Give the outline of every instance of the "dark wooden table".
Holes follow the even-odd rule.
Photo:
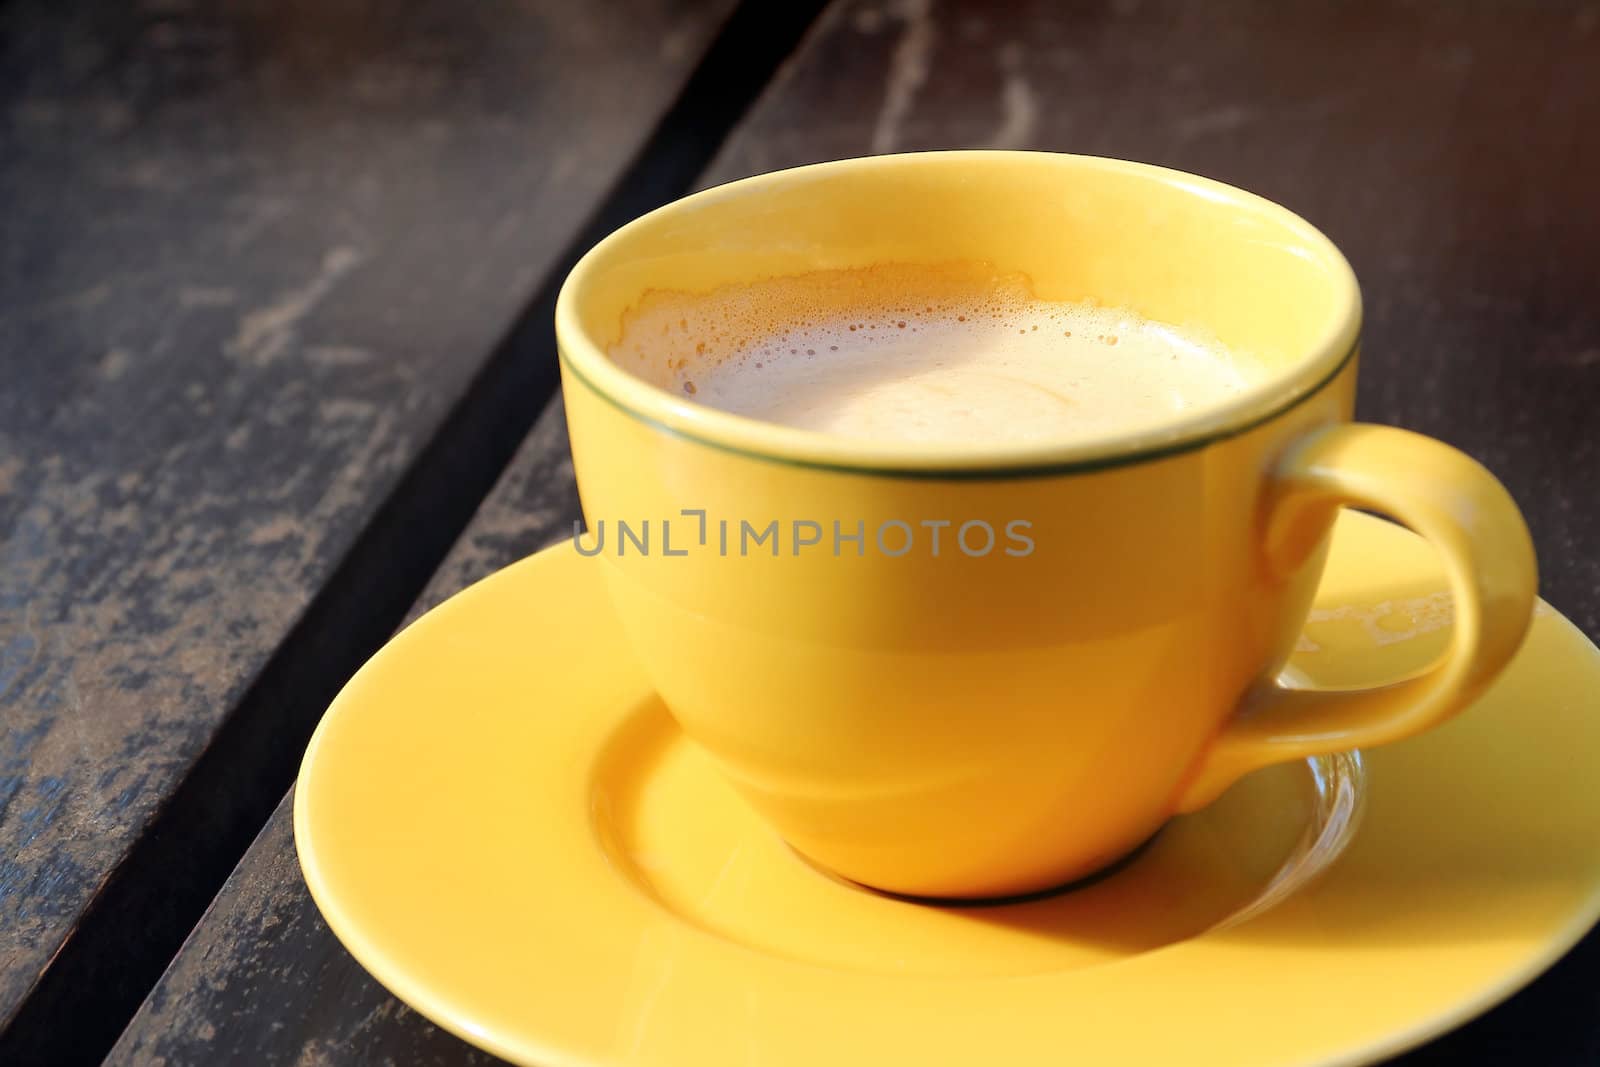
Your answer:
[[[1432,433],[1478,456],[1509,484],[1534,528],[1546,597],[1592,637],[1600,636],[1600,122],[1600,6],[1587,2],[1065,2],[837,0],[824,6],[707,0],[390,5],[368,0],[99,0],[75,6],[15,0],[0,7],[0,942],[0,1063],[491,1063],[411,1012],[365,975],[322,925],[295,866],[286,792],[310,729],[340,683],[403,621],[479,577],[567,533],[577,508],[555,380],[549,318],[554,289],[577,253],[610,228],[693,187],[816,159],[934,147],[1030,147],[1137,158],[1207,174],[1277,198],[1323,227],[1353,260],[1369,306],[1359,415]],[[1600,934],[1518,996],[1403,1063],[1600,1064]]]

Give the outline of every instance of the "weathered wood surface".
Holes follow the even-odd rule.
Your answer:
[[[1348,255],[1361,281],[1367,309],[1359,416],[1435,435],[1475,455],[1503,478],[1529,517],[1539,551],[1545,597],[1592,636],[1600,636],[1600,442],[1595,411],[1600,394],[1600,217],[1595,194],[1600,158],[1600,6],[1591,0],[1525,5],[1459,0],[1388,2],[1226,0],[1201,5],[1165,0],[1038,0],[1003,3],[864,0],[835,6],[805,54],[770,91],[710,171],[712,182],[824,159],[876,152],[979,146],[1067,151],[1158,163],[1224,180],[1281,202],[1323,229]]]
[[[79,923],[246,693],[451,411],[537,286],[666,111],[732,6],[732,0],[635,0],[625,3],[382,4],[367,0],[174,0],[66,5],[20,0],[0,7],[0,638],[0,1024],[12,1018],[46,969],[72,957]],[[257,727],[299,747],[320,708],[267,707]],[[219,802],[186,824],[197,852],[234,812]],[[489,397],[484,406],[530,423],[543,395]],[[272,790],[200,903],[208,899],[289,779]],[[193,871],[179,862],[162,872],[178,891]],[[110,952],[101,979],[114,985],[122,973]],[[118,923],[133,937],[144,927],[137,913]],[[245,751],[237,782],[257,770]]]
[[[108,1064],[349,1064],[442,1065],[498,1063],[496,1058],[475,1049],[411,1011],[366,974],[329,931],[310,898],[297,863],[292,834],[292,793],[281,805],[108,1059]],[[543,415],[518,456],[418,603],[414,616],[500,567],[570,535],[579,511],[559,399]]]
[[[847,1],[832,7],[711,168],[707,182],[814,160],[890,150],[991,145],[1118,155],[1181,167],[1238,183],[1288,204],[1328,231],[1350,255],[1365,286],[1369,320],[1361,415],[1435,434],[1476,454],[1501,474],[1528,511],[1542,554],[1545,595],[1594,636],[1600,629],[1600,505],[1593,496],[1600,469],[1589,412],[1600,399],[1600,316],[1587,295],[1600,271],[1600,215],[1591,207],[1598,148],[1585,132],[1600,124],[1600,8],[1576,3],[1518,6],[1455,2],[1281,5],[1268,2],[1004,4]],[[294,866],[286,805],[269,826],[119,1044],[113,1062],[208,1062],[214,1054],[259,1050],[261,1062],[492,1063],[388,998],[336,944],[315,914]],[[1402,1059],[1407,1064],[1600,1063],[1600,939],[1591,938],[1528,989],[1478,1021]],[[484,507],[485,523],[522,493],[531,512],[567,483],[563,472],[544,490],[530,482]],[[517,466],[558,463],[565,446],[552,436],[530,442]],[[507,543],[514,553],[542,539],[528,533]]]

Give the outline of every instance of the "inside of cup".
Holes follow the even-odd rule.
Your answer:
[[[862,270],[896,264],[939,266],[977,262],[998,273],[1022,276],[1040,300],[1097,303],[1191,331],[1248,355],[1268,372],[1258,389],[1275,390],[1311,360],[1342,357],[1330,347],[1352,345],[1358,299],[1348,266],[1334,247],[1310,225],[1277,204],[1225,185],[1160,168],[1103,159],[1034,153],[954,152],[850,160],[762,176],[696,195],[625,227],[592,252],[575,309],[582,331],[602,354],[616,346],[628,314],[659,294],[701,293],[819,271]],[[622,368],[651,382],[659,368],[619,361]]]

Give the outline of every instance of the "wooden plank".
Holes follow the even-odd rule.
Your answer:
[[[0,15],[0,631],[0,1023],[0,1060],[110,1024],[108,1047],[122,1020],[62,1009],[131,994],[130,1012],[280,796],[325,696],[314,691],[375,623],[374,643],[391,630],[495,476],[492,452],[504,462],[554,385],[546,348],[489,354],[669,107],[730,9],[733,0],[390,5],[368,0],[169,0],[65,6],[20,0]],[[175,933],[148,973],[123,960],[163,928]],[[437,494],[395,494],[426,460]]]
[[[1350,254],[1366,285],[1370,320],[1362,415],[1431,432],[1480,455],[1506,478],[1530,512],[1544,557],[1547,596],[1595,635],[1600,582],[1580,546],[1596,543],[1596,455],[1583,423],[1600,390],[1600,321],[1584,302],[1584,279],[1600,276],[1600,241],[1583,182],[1597,161],[1579,135],[1600,117],[1600,76],[1580,61],[1600,28],[1578,3],[1531,8],[1458,3],[1283,6],[1234,0],[1202,8],[1171,3],[885,3],[851,0],[832,7],[706,175],[709,183],[776,167],[879,150],[990,145],[1104,153],[1165,163],[1231,180],[1284,201],[1327,229]],[[318,919],[294,867],[285,805],[119,1043],[112,1063],[196,1062],[259,1049],[262,1062],[492,1063],[386,996],[333,941]],[[1600,939],[1590,938],[1545,976],[1491,1014],[1405,1058],[1407,1064],[1574,1064],[1600,1061]],[[561,442],[548,438],[517,463],[547,462]]]
[[[1600,436],[1592,432],[1600,379],[1600,314],[1592,294],[1600,269],[1600,212],[1594,209],[1600,143],[1600,13],[1584,0],[1512,7],[1491,0],[1276,4],[1266,0],[1227,0],[1201,5],[1169,0],[950,0],[859,0],[834,6],[803,57],[789,67],[711,168],[710,182],[827,159],[877,152],[962,147],[1027,148],[1112,156],[1166,165],[1227,181],[1279,201],[1317,224],[1346,252],[1362,282],[1367,308],[1359,418],[1407,426],[1464,448],[1501,476],[1524,508],[1539,550],[1544,596],[1594,638],[1600,632],[1600,513]]]
[[[332,935],[309,897],[295,857],[290,794],[281,805],[112,1052],[108,1064],[189,1063],[474,1065],[500,1062],[419,1017],[368,976]],[[418,603],[415,615],[508,563],[570,535],[579,513],[559,399],[545,412],[514,463]]]

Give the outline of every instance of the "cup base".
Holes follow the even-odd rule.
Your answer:
[[[799,859],[814,870],[843,885],[889,899],[926,906],[949,908],[973,908],[996,907],[1040,901],[1089,887],[1117,874],[1144,853],[1162,833],[1164,825],[1134,847],[1096,870],[1061,883],[1021,893],[993,895],[958,895],[946,896],[914,894],[879,888],[844,875],[815,860],[793,845],[787,846]]]

